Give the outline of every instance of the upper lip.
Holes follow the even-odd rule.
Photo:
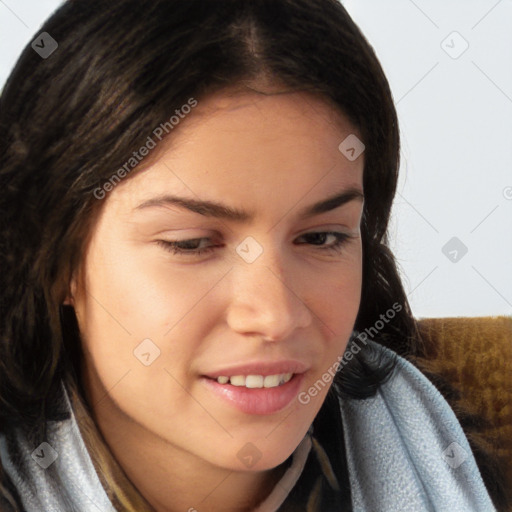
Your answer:
[[[232,376],[241,375],[245,376],[250,375],[260,375],[264,376],[291,373],[303,373],[308,370],[308,366],[300,361],[292,360],[282,360],[278,361],[265,361],[253,362],[240,365],[235,365],[227,367],[204,374],[204,376],[215,379],[220,376]]]

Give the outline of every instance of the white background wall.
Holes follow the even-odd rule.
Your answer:
[[[343,0],[347,9],[375,49],[390,82],[400,118],[402,139],[402,161],[400,185],[394,209],[391,232],[393,248],[402,269],[405,284],[415,316],[470,316],[512,314],[512,0]],[[4,83],[22,48],[33,39],[43,21],[62,2],[54,0],[0,0],[0,85]]]

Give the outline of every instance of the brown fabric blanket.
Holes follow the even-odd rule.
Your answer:
[[[441,391],[456,413],[472,446],[484,480],[492,495],[508,495],[509,506],[503,505],[499,510],[512,511],[510,504],[512,500],[512,317],[499,316],[474,318],[431,318],[419,320],[419,329],[424,342],[425,357],[411,359]]]

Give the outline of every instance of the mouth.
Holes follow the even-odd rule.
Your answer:
[[[229,384],[238,387],[245,387],[250,389],[273,388],[281,386],[291,380],[294,374],[292,373],[281,373],[283,374],[265,375],[267,376],[259,375],[235,375],[230,377],[226,376],[220,376],[215,379],[221,385]]]
[[[246,414],[253,415],[271,415],[286,409],[296,400],[305,376],[306,371],[301,365],[299,373],[290,371],[271,373],[272,369],[268,369],[262,373],[243,373],[239,370],[231,374],[203,375],[200,380],[204,385],[208,393],[215,399]]]

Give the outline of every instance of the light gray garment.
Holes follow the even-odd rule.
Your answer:
[[[495,512],[494,507],[483,482],[467,439],[453,411],[439,392],[419,370],[403,358],[399,357],[394,376],[380,387],[375,397],[359,401],[353,400],[340,401],[345,437],[354,512],[427,512]],[[393,354],[389,349],[379,346],[385,354]]]
[[[495,512],[465,435],[451,408],[433,385],[409,362],[399,356],[397,368],[390,380],[381,386],[375,397],[363,400],[347,399],[340,400],[354,512]],[[73,415],[70,420],[60,422],[49,436],[48,443],[58,455],[52,465],[59,475],[72,500],[75,512],[110,512],[114,510],[96,474]],[[58,494],[45,477],[46,471],[38,462],[52,461],[52,453],[48,446],[35,450],[18,436],[29,465],[32,487],[22,480],[9,457],[4,436],[0,436],[0,460],[20,494],[27,512],[72,512],[59,499]],[[390,350],[368,340],[375,349],[382,351],[385,359],[393,354]]]

